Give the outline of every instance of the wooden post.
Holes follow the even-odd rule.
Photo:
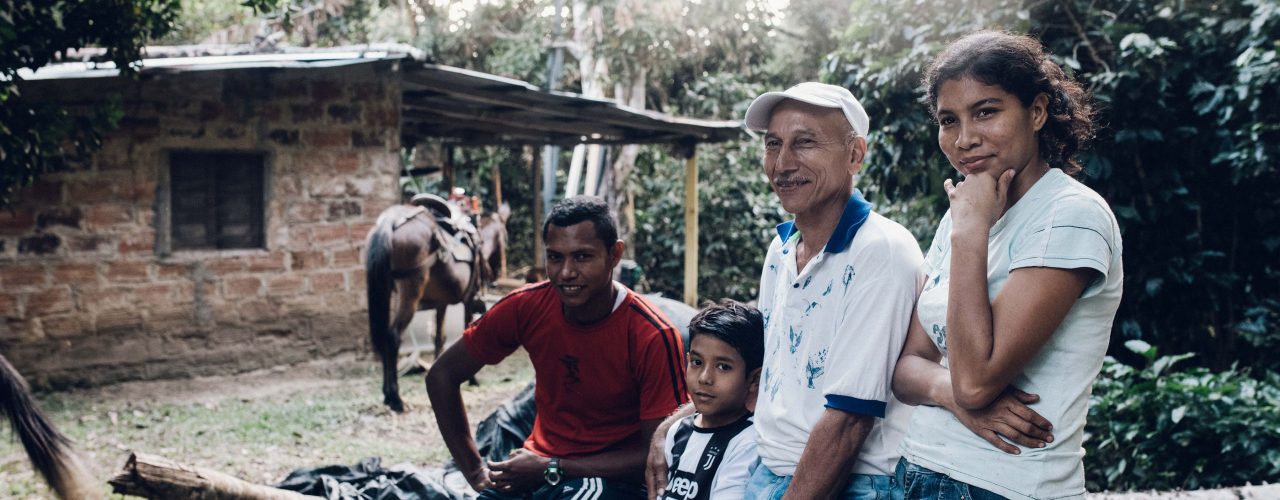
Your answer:
[[[697,308],[698,290],[697,278],[698,274],[698,256],[699,252],[698,239],[699,228],[698,221],[699,208],[698,203],[698,171],[695,148],[690,147],[685,168],[685,203],[684,212],[685,234],[684,277],[684,303]]]
[[[454,152],[454,147],[448,144],[445,148],[445,155],[442,167],[443,180],[444,184],[444,192],[442,196],[446,199],[449,199],[455,185],[455,176],[453,160]]]
[[[494,192],[495,204],[494,206],[495,212],[500,212],[503,201],[500,163],[495,162],[492,167],[492,175],[494,187]],[[500,266],[498,278],[507,278],[507,245],[504,244],[499,250],[500,262]],[[504,226],[508,221],[503,221]]]
[[[635,260],[637,247],[636,243],[638,239],[637,235],[636,226],[634,195],[630,189],[626,189],[625,221],[626,227],[631,241],[625,247],[624,257],[628,259]]]
[[[502,205],[503,201],[501,174],[500,164],[496,162],[492,164],[491,172],[493,180],[493,184],[495,203],[494,207],[495,211]]]
[[[540,157],[536,149],[532,151],[530,163],[530,172],[533,177],[534,195],[533,200],[534,234],[534,270],[545,270],[545,253],[541,227],[544,216],[542,199],[540,195],[542,191],[542,175]]]

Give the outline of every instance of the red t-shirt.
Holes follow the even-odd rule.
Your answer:
[[[536,373],[535,402],[537,411],[533,430],[524,447],[543,456],[564,457],[593,454],[608,450],[646,446],[639,436],[642,420],[665,418],[687,400],[684,372],[684,351],[679,332],[654,305],[628,289],[623,303],[602,321],[587,327],[578,327],[565,320],[559,295],[547,281],[526,286],[510,293],[466,329],[462,338],[471,356],[485,364],[496,364],[522,346],[528,353]]]

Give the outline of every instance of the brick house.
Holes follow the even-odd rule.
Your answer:
[[[146,59],[138,80],[114,79],[115,69],[79,63],[51,66],[23,76],[22,95],[84,109],[112,95],[121,96],[124,115],[120,128],[105,134],[102,149],[76,171],[43,176],[20,194],[13,210],[0,210],[0,351],[35,385],[53,388],[120,381],[222,374],[311,360],[368,348],[363,250],[365,237],[380,212],[400,200],[401,147],[430,139],[460,146],[486,145],[673,144],[687,152],[686,196],[695,206],[685,212],[687,254],[697,255],[695,144],[740,139],[742,124],[673,117],[561,92],[545,92],[525,82],[424,62],[423,54],[405,46],[366,46],[361,48],[266,54],[205,56]],[[521,215],[537,220],[548,199]],[[696,276],[696,260],[686,256],[686,276]]]
[[[361,348],[367,344],[362,241],[379,213],[399,200],[401,88],[397,74],[403,55],[328,53],[300,57],[168,60],[136,81],[101,76],[90,68],[26,82],[23,95],[77,107],[93,104],[111,93],[123,96],[122,126],[106,135],[101,150],[78,171],[44,176],[20,194],[12,211],[0,210],[0,349],[35,385],[57,387],[129,380],[217,374],[298,362]]]

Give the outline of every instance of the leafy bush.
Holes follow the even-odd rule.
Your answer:
[[[1216,373],[1202,367],[1179,369],[1176,365],[1194,354],[1157,357],[1157,349],[1140,340],[1131,340],[1124,345],[1147,360],[1145,368],[1133,368],[1107,357],[1102,373],[1094,386],[1087,427],[1085,467],[1089,490],[1187,489],[1229,486],[1280,480],[1280,374],[1267,371],[1263,377],[1255,378],[1246,370],[1230,369]]]

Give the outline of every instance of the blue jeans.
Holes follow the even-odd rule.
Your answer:
[[[895,476],[898,482],[902,487],[906,499],[959,500],[1003,500],[1005,497],[987,490],[955,480],[946,475],[909,462],[905,458],[901,458],[896,467]]]
[[[902,490],[894,476],[851,474],[848,483],[842,492],[837,494],[835,498],[863,500],[902,500]],[[757,460],[745,490],[744,498],[756,500],[778,500],[783,496],[792,480],[792,476],[778,476]]]

